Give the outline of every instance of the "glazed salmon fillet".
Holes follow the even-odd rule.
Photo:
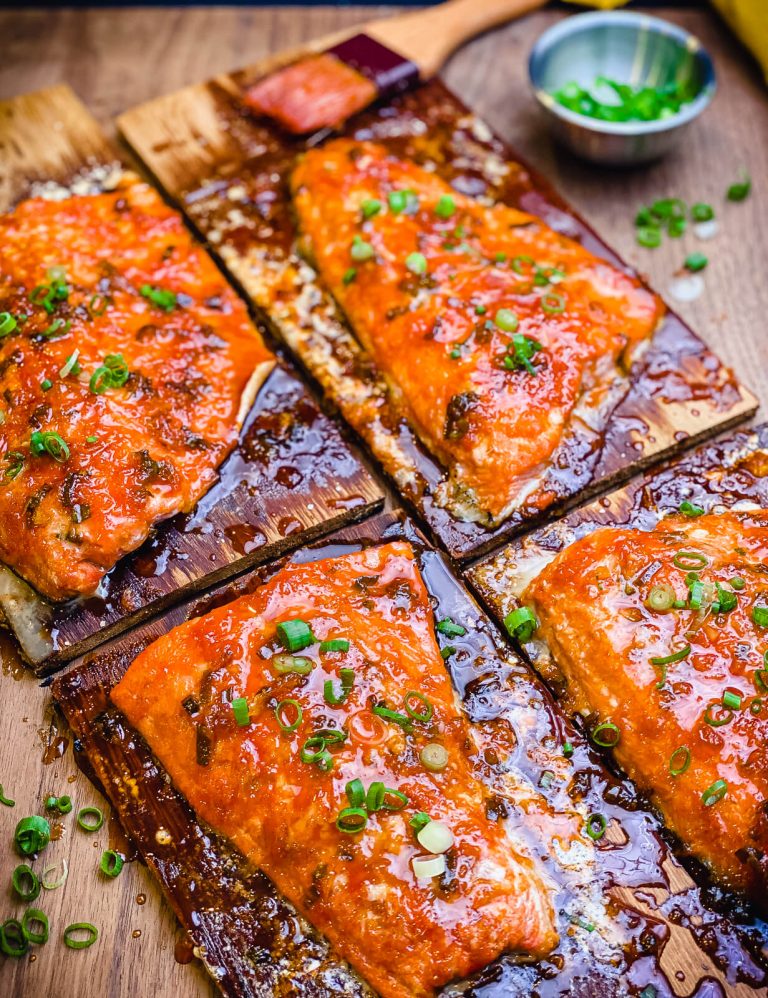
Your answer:
[[[435,988],[485,965],[506,950],[541,957],[557,943],[550,891],[534,862],[519,848],[504,824],[486,816],[485,801],[492,793],[474,777],[468,756],[473,735],[457,704],[435,637],[429,598],[409,543],[395,542],[319,562],[286,566],[256,591],[173,630],[141,652],[112,693],[112,700],[145,739],[198,816],[230,839],[385,998],[431,995]],[[419,819],[447,824],[453,840],[435,859],[444,871],[417,879],[418,859],[428,852],[416,838]],[[420,755],[427,745],[442,746],[444,767],[428,769]],[[295,654],[285,651],[281,628],[286,624],[305,635]],[[248,712],[241,727],[234,712],[246,704]]]
[[[628,387],[627,369],[639,346],[649,339],[664,312],[660,300],[635,280],[531,216],[501,204],[487,205],[459,193],[434,173],[393,155],[379,144],[340,139],[306,153],[292,175],[292,190],[304,247],[427,448],[449,469],[449,478],[437,500],[463,519],[496,524],[521,504],[544,505],[550,500],[540,482],[579,423],[597,432]]]
[[[215,481],[217,467],[234,445],[251,400],[274,363],[240,300],[230,291],[211,259],[192,240],[181,219],[145,184],[129,183],[110,193],[24,201],[0,219],[0,558],[53,601],[92,593],[121,556],[139,546],[158,520],[190,509]]]
[[[690,850],[730,887],[763,894],[768,878],[768,596],[768,511],[668,517],[650,531],[605,527],[567,546],[530,584],[524,596],[541,622],[536,635],[544,640],[567,681],[569,706],[605,726],[593,737],[612,744],[617,761],[657,805],[667,824]]]

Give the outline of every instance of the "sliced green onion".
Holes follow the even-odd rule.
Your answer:
[[[573,745],[569,742],[565,742],[563,745],[563,756],[566,758],[571,758],[574,753],[574,749]]]
[[[444,661],[450,657],[457,652],[457,647],[450,645],[444,647],[440,650],[440,654]]]
[[[664,612],[672,609],[675,601],[675,593],[673,588],[668,585],[659,585],[651,588],[646,601],[646,605],[650,609],[656,612]]]
[[[723,799],[727,795],[728,786],[725,780],[720,779],[714,782],[702,795],[702,799],[704,806],[708,807],[713,805]]]
[[[755,698],[750,705],[750,712],[754,715],[760,714],[762,708],[763,702],[761,698]]]
[[[687,270],[693,273],[699,272],[706,268],[709,262],[707,256],[700,252],[694,252],[685,257],[684,265]]]
[[[21,923],[23,936],[29,943],[41,945],[48,941],[49,935],[49,924],[47,916],[40,910],[35,908],[29,908],[24,912]],[[36,931],[33,926],[37,924],[42,927]]]
[[[695,203],[691,208],[691,217],[694,222],[703,222],[712,220],[715,214],[712,206],[707,203]]]
[[[697,517],[703,515],[705,511],[703,508],[690,502],[689,500],[683,500],[679,506],[679,512],[684,515],[691,518]]]
[[[370,784],[365,801],[365,805],[369,813],[373,813],[381,809],[384,799],[386,789],[384,783],[380,781],[375,781]]]
[[[46,378],[42,380],[40,387],[41,387],[42,391],[47,392],[53,387],[53,383],[50,379]]]
[[[251,721],[248,702],[245,697],[240,697],[232,699],[231,706],[237,725],[241,727],[246,727],[250,725]]]
[[[432,772],[441,772],[447,767],[449,759],[449,754],[445,747],[438,743],[428,743],[421,751],[420,756],[420,760],[423,766],[428,770]]]
[[[370,784],[366,798],[366,807],[369,814],[380,810],[395,811],[402,810],[408,803],[408,796],[396,789],[386,787],[382,782],[376,781]]]
[[[97,806],[87,806],[80,809],[76,818],[78,826],[83,830],[87,832],[94,832],[100,829],[104,823],[104,814]]]
[[[315,765],[325,773],[333,767],[333,757],[327,748],[327,744],[338,742],[343,742],[346,738],[346,733],[335,729],[323,729],[305,740],[300,752],[300,757],[303,762]]]
[[[405,262],[406,268],[412,273],[416,275],[422,275],[426,273],[428,266],[426,258],[421,252],[413,252],[406,257]]]
[[[569,921],[572,923],[589,932],[595,931],[595,924],[577,915],[569,915]]]
[[[467,633],[466,629],[449,618],[444,618],[436,624],[436,630],[442,634],[451,637],[456,637],[465,635]]]
[[[68,445],[58,433],[51,431],[36,431],[31,434],[30,443],[30,449],[33,455],[37,456],[41,456],[46,453],[59,463],[64,463],[70,456],[70,451]]]
[[[724,589],[718,582],[716,586],[718,597],[719,608],[718,612],[723,613],[728,613],[735,609],[738,605],[738,599],[734,592]]]
[[[99,933],[97,929],[93,924],[84,922],[70,924],[64,929],[63,940],[66,946],[72,949],[84,949],[90,947],[98,938]],[[81,933],[86,933],[85,938],[75,938]]]
[[[349,652],[350,644],[349,640],[341,638],[326,640],[320,643],[320,652]]]
[[[452,217],[456,210],[456,206],[455,199],[450,195],[443,194],[440,198],[437,203],[434,210],[438,217],[445,219]]]
[[[29,865],[25,864],[21,864],[14,869],[11,879],[13,889],[20,899],[25,902],[30,902],[36,899],[40,895],[41,887],[39,879]]]
[[[695,570],[700,570],[706,567],[709,563],[709,559],[702,553],[695,551],[684,551],[680,550],[672,559],[674,566],[680,569],[688,571]]]
[[[66,334],[69,330],[71,326],[71,320],[65,320],[61,318],[55,318],[47,328],[42,331],[40,335],[47,339],[53,339]]]
[[[360,807],[347,807],[342,810],[337,817],[335,823],[338,830],[346,834],[356,834],[364,830],[368,821],[368,815],[365,809]]]
[[[343,285],[347,286],[355,280],[357,276],[357,270],[353,267],[349,267],[344,273],[342,277],[342,281]]]
[[[751,178],[745,173],[743,179],[729,186],[726,195],[728,200],[738,202],[745,200],[751,192]]]
[[[651,657],[650,662],[654,665],[661,666],[670,664],[683,660],[691,651],[691,644],[686,644],[681,649],[666,656],[656,657]]]
[[[55,863],[44,868],[40,877],[41,886],[46,890],[54,890],[59,888],[66,882],[68,875],[68,863],[65,858],[61,860],[61,867],[62,871],[60,876],[54,880],[50,880],[47,875],[58,868],[59,864]]]
[[[108,299],[102,294],[94,294],[90,300],[87,307],[89,313],[92,318],[100,316],[105,312],[108,305]]]
[[[484,315],[487,311],[487,307],[483,304],[479,304],[475,306],[475,313],[480,316]]]
[[[504,252],[497,252],[494,256],[494,261],[497,263],[502,263],[506,262],[507,258],[507,254]]]
[[[124,864],[124,857],[112,849],[103,851],[99,865],[102,873],[109,878],[114,879],[119,876]]]
[[[2,785],[0,785],[0,804],[10,807],[15,807],[15,801],[9,798],[5,795],[4,790]]]
[[[620,742],[620,729],[612,722],[603,722],[594,729],[591,736],[594,743],[602,747],[614,747]]]
[[[604,835],[607,828],[607,820],[604,815],[597,813],[591,813],[586,820],[586,834],[594,841],[599,841]]]
[[[507,631],[512,638],[523,644],[530,640],[539,625],[537,620],[532,610],[524,606],[511,611],[504,619],[504,624]]]
[[[21,452],[15,451],[11,451],[6,454],[5,459],[9,463],[9,467],[4,471],[4,477],[9,480],[15,479],[23,469],[24,465],[24,456]]]
[[[636,229],[636,242],[641,246],[648,248],[656,248],[660,246],[662,238],[660,228],[648,226],[641,226]]]
[[[78,361],[79,353],[79,349],[76,349],[66,360],[59,372],[59,376],[62,378],[66,378],[71,373],[78,374],[77,368],[79,369]]]
[[[566,299],[562,294],[556,293],[549,293],[541,297],[540,303],[543,310],[550,314],[559,314],[565,311],[566,305]]]
[[[412,731],[412,723],[410,718],[406,715],[402,714],[380,705],[374,705],[371,709],[372,713],[380,717],[385,720],[398,725],[406,732]]]
[[[354,686],[355,673],[353,669],[344,668],[340,670],[341,684],[341,691],[338,695],[334,690],[333,681],[329,679],[324,682],[324,698],[327,703],[332,706],[338,706],[346,701]]]
[[[657,998],[657,992],[656,988],[652,985],[648,985],[639,994],[638,998]]]
[[[140,295],[162,310],[169,313],[173,311],[177,304],[177,295],[172,291],[152,286],[148,284],[144,284],[140,289]]]
[[[290,652],[301,650],[315,642],[315,638],[308,623],[301,619],[297,618],[278,623],[276,628],[279,640],[285,649]]]
[[[424,812],[418,812],[409,819],[409,825],[417,835],[432,820],[429,815]]]
[[[705,593],[705,585],[703,582],[696,580],[690,585],[689,602],[689,606],[693,609],[699,609],[702,605]]]
[[[303,719],[303,710],[299,702],[294,699],[286,699],[277,704],[274,711],[277,722],[282,731],[286,733],[292,733],[297,730]],[[287,718],[287,714],[290,710],[295,711],[295,718],[291,722]]]
[[[46,809],[50,810],[54,810],[62,814],[70,813],[74,807],[71,799],[67,794],[58,798],[53,796],[48,797],[45,802]]]
[[[522,276],[526,276],[529,272],[528,268],[533,269],[536,265],[534,259],[527,255],[520,255],[513,258],[510,265],[512,270],[516,273]]]
[[[722,699],[722,703],[725,708],[736,710],[740,710],[742,705],[742,698],[741,696],[730,691],[726,691],[723,695]]]
[[[508,370],[524,369],[530,374],[535,376],[537,372],[530,359],[543,348],[539,341],[520,333],[515,333],[508,348],[508,352],[503,359],[503,365]]]
[[[16,329],[18,324],[16,318],[11,313],[7,312],[0,312],[0,337],[4,337],[10,334]]]
[[[312,660],[303,656],[297,656],[286,653],[279,653],[273,657],[271,664],[275,671],[282,674],[291,674],[308,675],[315,666]]]
[[[355,808],[363,806],[365,802],[366,798],[365,788],[361,780],[356,778],[346,784],[345,792],[351,806]]]
[[[22,856],[29,856],[43,851],[50,841],[50,826],[47,820],[39,816],[34,815],[20,820],[15,828],[14,839],[17,850]]]
[[[370,260],[375,257],[375,251],[373,246],[358,235],[354,237],[350,250],[350,255],[353,260],[358,263]]]
[[[752,609],[752,614],[751,614],[753,622],[760,627],[768,628],[768,606],[764,606],[754,605]]]
[[[768,668],[757,669],[753,677],[754,684],[758,692],[768,693]],[[768,657],[768,652],[766,652],[766,656]]]
[[[718,703],[716,704],[710,704],[706,709],[704,715],[704,719],[706,723],[715,728],[726,725],[733,720],[734,714],[732,710],[723,707]],[[719,713],[715,716],[715,711],[723,711],[723,713]]]
[[[687,746],[680,746],[672,754],[669,761],[669,767],[670,773],[674,778],[686,772],[690,765],[691,759],[691,753]]]
[[[739,591],[743,590],[746,584],[744,579],[740,577],[735,577],[730,580],[730,584],[734,590]]]
[[[667,231],[669,236],[673,238],[679,238],[684,234],[687,228],[687,219],[683,216],[669,218],[667,222]]]
[[[377,199],[365,199],[361,205],[361,211],[364,218],[368,219],[376,215],[381,211],[383,206],[381,201]]]
[[[409,190],[397,190],[389,193],[388,198],[388,204],[391,211],[397,215],[404,212],[413,213],[418,210],[419,204],[418,198],[414,192]]]
[[[519,320],[517,314],[513,311],[503,307],[495,312],[494,321],[497,327],[503,331],[512,333],[517,331],[519,324]]]
[[[8,919],[0,925],[0,951],[7,956],[17,958],[23,956],[28,950],[28,941],[24,935],[21,923],[16,919]]]
[[[433,706],[427,697],[422,692],[410,690],[406,693],[403,700],[403,705],[409,717],[417,721],[426,723],[430,721],[434,714],[434,710]],[[411,704],[415,699],[423,708],[423,710],[414,709]]]

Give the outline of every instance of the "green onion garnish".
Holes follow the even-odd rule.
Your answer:
[[[91,298],[87,307],[91,318],[100,316],[105,312],[108,305],[108,300],[103,294],[95,294]]]
[[[25,857],[41,852],[48,844],[50,840],[50,826],[47,820],[36,815],[25,818],[18,822],[14,834],[14,841],[18,852]]]
[[[341,692],[337,694],[334,690],[333,680],[329,679],[324,682],[324,698],[327,703],[332,706],[338,706],[345,702],[354,686],[355,673],[353,669],[344,668],[340,670],[341,686]]]
[[[74,373],[76,376],[79,372],[79,363],[78,365],[79,350],[75,350],[66,360],[65,363],[59,371],[59,376],[62,378],[66,378],[70,373]]]
[[[9,798],[5,795],[4,790],[2,785],[0,785],[0,804],[9,807],[15,807],[15,801]]]
[[[360,807],[364,805],[366,797],[364,785],[360,779],[355,779],[347,783],[345,790],[349,802],[352,807]]]
[[[418,812],[409,819],[409,825],[413,830],[416,835],[432,820],[429,815],[424,812]]]
[[[129,378],[130,374],[127,364],[121,353],[114,355],[107,355],[104,359],[104,363],[95,370],[89,382],[89,388],[94,394],[101,395],[109,389],[123,387]]]
[[[63,940],[66,946],[73,949],[84,949],[90,947],[98,938],[99,933],[97,929],[93,924],[84,922],[70,924],[66,927],[63,934]],[[81,933],[86,933],[85,938],[76,938]]]
[[[241,727],[246,727],[250,725],[251,721],[250,717],[248,700],[244,697],[237,697],[232,700],[231,707],[237,724]]]
[[[66,814],[71,812],[73,808],[73,804],[71,798],[67,794],[60,797],[51,796],[46,799],[45,804],[46,809],[50,810],[54,810],[61,814]]]
[[[381,211],[383,206],[381,201],[377,199],[365,199],[361,205],[361,211],[364,218],[368,219],[376,215]]]
[[[342,281],[343,285],[347,286],[355,280],[357,275],[357,270],[353,267],[349,267],[344,273],[342,277]]]
[[[464,636],[467,633],[466,628],[456,623],[451,618],[445,618],[436,623],[436,630],[440,633],[447,636],[452,637]]]
[[[757,691],[759,692],[768,693],[768,668],[763,668],[757,670],[754,674],[753,680]],[[768,652],[766,654],[768,657]]]
[[[620,82],[599,74],[591,86],[587,88],[572,80],[551,94],[555,101],[575,114],[610,122],[655,121],[669,118],[678,113],[683,105],[691,102],[696,94],[688,82],[675,80],[652,86],[639,86]],[[601,100],[601,88],[607,99]]]
[[[662,237],[659,228],[647,227],[643,226],[636,229],[636,242],[640,245],[646,248],[658,248],[661,244]]]
[[[90,833],[94,832],[100,829],[104,823],[104,814],[97,806],[86,806],[78,811],[76,820],[79,827],[83,830]]]
[[[693,204],[690,210],[692,220],[696,222],[704,222],[709,221],[714,218],[714,211],[711,205],[701,202]]]
[[[730,612],[738,607],[738,599],[735,593],[725,589],[717,582],[716,587],[718,595],[719,613],[726,613]]]
[[[704,719],[707,724],[714,728],[726,725],[733,720],[734,715],[732,710],[723,708],[721,704],[710,704],[706,709],[704,715]]]
[[[504,619],[504,624],[507,631],[511,637],[521,643],[525,643],[530,640],[538,626],[538,622],[533,612],[527,607],[523,606],[511,611]]]
[[[702,582],[697,580],[690,583],[689,606],[693,609],[697,609],[701,608],[705,593],[705,584]]]
[[[449,760],[449,755],[444,746],[438,743],[430,743],[421,750],[420,757],[420,761],[425,768],[431,772],[440,772],[446,768]]]
[[[440,649],[440,654],[444,661],[446,660],[456,653],[457,649],[454,645],[449,645]]]
[[[381,781],[376,781],[370,784],[366,797],[366,809],[370,814],[380,810],[397,811],[402,810],[408,803],[408,797],[400,791],[392,788],[387,788]]]
[[[30,450],[33,455],[40,456],[46,453],[59,463],[63,463],[70,458],[70,451],[68,445],[58,433],[51,431],[36,431],[31,434],[30,443]]]
[[[20,922],[16,919],[8,919],[0,925],[0,950],[4,955],[15,958],[19,958],[27,952],[29,944],[23,933],[22,926]]]
[[[702,799],[704,806],[709,807],[723,799],[726,796],[728,787],[725,780],[720,779],[714,782],[702,795]]]
[[[475,305],[475,313],[479,316],[485,315],[487,312],[487,307],[481,304]]]
[[[55,863],[48,866],[42,871],[40,878],[41,886],[46,890],[54,890],[59,888],[66,882],[68,875],[68,864],[66,858],[61,859],[61,875],[52,881],[47,875],[58,868],[58,864]]]
[[[341,638],[326,640],[320,643],[320,652],[349,652],[350,643],[349,640]]]
[[[685,268],[691,272],[699,272],[706,268],[709,262],[707,256],[700,252],[693,252],[686,257],[684,263]]]
[[[515,333],[508,348],[508,352],[503,361],[505,369],[514,370],[524,368],[529,374],[536,375],[537,371],[531,362],[532,356],[543,348],[538,340],[519,333]]]
[[[675,567],[685,571],[700,570],[704,568],[709,564],[709,560],[704,554],[694,551],[678,551],[672,560]]]
[[[297,656],[286,653],[279,653],[272,658],[271,665],[279,674],[291,674],[308,675],[315,666],[312,660],[303,656]]]
[[[297,730],[301,723],[303,718],[303,710],[300,704],[294,699],[287,699],[282,701],[276,706],[274,711],[277,722],[282,731],[286,733],[292,733]],[[289,712],[295,711],[295,716],[293,720],[288,720]]]
[[[418,210],[419,204],[418,198],[414,192],[409,190],[397,190],[389,193],[388,198],[388,204],[391,211],[396,214],[407,212],[411,214]]]
[[[559,314],[565,311],[566,305],[566,299],[562,294],[556,293],[549,293],[542,296],[540,303],[543,310],[550,314]]]
[[[301,650],[314,643],[315,639],[309,624],[301,619],[298,618],[278,623],[276,628],[279,640],[285,649],[290,652]]]
[[[64,335],[69,331],[71,324],[70,320],[64,320],[56,317],[46,329],[42,331],[40,335],[47,339],[54,339]]]
[[[0,337],[5,337],[14,331],[17,327],[17,320],[10,312],[0,312]]]
[[[694,518],[703,515],[705,511],[702,507],[694,504],[687,500],[685,500],[679,504],[679,512],[687,517]]]
[[[685,746],[681,746],[674,751],[671,756],[669,762],[669,767],[670,773],[674,778],[686,772],[690,765],[691,759],[691,754],[689,749]]]
[[[603,836],[607,828],[607,820],[602,814],[596,813],[591,813],[586,820],[586,834],[594,841],[599,841]]]
[[[574,746],[569,742],[565,742],[563,745],[563,756],[568,759],[572,757],[574,753]]]
[[[619,728],[612,722],[603,722],[594,729],[591,735],[592,741],[596,744],[602,747],[615,747],[619,742],[621,737]]]
[[[646,600],[646,604],[648,608],[656,612],[664,612],[672,609],[675,601],[675,593],[671,586],[667,585],[660,585],[652,587]]]
[[[768,606],[754,605],[752,609],[752,614],[751,614],[753,622],[760,627],[768,628]]]
[[[338,830],[346,834],[356,834],[362,831],[366,827],[368,820],[368,814],[364,808],[356,807],[347,807],[342,810],[337,817],[335,823]]]
[[[392,723],[399,725],[404,731],[409,732],[412,730],[412,724],[409,717],[380,705],[374,705],[371,709],[372,713]]]
[[[427,271],[427,261],[425,256],[419,252],[413,252],[406,257],[405,262],[406,268],[412,273],[416,275],[424,275]]]
[[[303,762],[315,765],[325,773],[333,767],[333,757],[327,748],[328,744],[343,742],[347,737],[345,732],[335,729],[323,729],[305,740],[300,752],[300,757]]]
[[[651,657],[650,661],[652,665],[661,666],[670,664],[683,660],[691,651],[691,644],[685,644],[681,649],[666,656],[655,657]]]
[[[456,206],[454,198],[450,195],[442,195],[435,206],[435,212],[440,218],[447,219],[453,216],[456,210]]]
[[[742,698],[741,696],[730,691],[726,691],[723,695],[722,699],[722,703],[725,708],[736,710],[740,710],[742,705]]]
[[[745,200],[751,192],[751,178],[745,173],[743,179],[729,186],[727,190],[727,199],[731,201],[738,202]]]
[[[177,295],[172,291],[152,286],[148,284],[144,284],[140,289],[140,294],[156,306],[162,310],[169,313],[173,311],[177,304]]]
[[[353,240],[350,250],[350,256],[356,262],[364,262],[375,258],[375,251],[372,245],[366,241],[361,236],[356,235]]]
[[[14,869],[11,879],[13,889],[20,899],[25,902],[30,902],[36,899],[40,895],[41,887],[39,879],[31,867],[26,864],[21,864]]]
[[[518,317],[514,311],[503,307],[495,312],[494,321],[497,327],[503,331],[513,333],[518,329],[519,323]]]
[[[422,692],[410,690],[406,693],[403,699],[403,705],[408,716],[414,720],[425,723],[429,722],[433,716],[434,712],[433,706],[427,697]],[[416,709],[411,705],[414,700],[423,707],[423,710]]]
[[[730,580],[730,584],[733,589],[737,591],[740,591],[744,589],[746,584],[744,579],[740,577],[735,577]]]
[[[47,916],[39,909],[31,908],[25,911],[21,923],[23,936],[28,943],[39,945],[44,944],[49,939],[49,924]],[[35,924],[40,925],[39,929],[32,928]]]
[[[114,879],[118,877],[124,865],[124,857],[112,849],[103,851],[99,866],[102,873],[109,878]]]

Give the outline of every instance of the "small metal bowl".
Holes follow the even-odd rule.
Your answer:
[[[577,155],[603,165],[633,165],[660,157],[672,147],[691,123],[709,105],[716,88],[714,67],[711,58],[693,35],[675,25],[649,15],[627,12],[596,12],[569,16],[544,33],[533,48],[529,61],[529,76],[536,98],[543,109],[555,136]],[[590,89],[599,75],[634,86],[658,86],[675,81],[690,84],[696,96],[671,117],[653,121],[609,122],[591,118],[569,110],[555,100],[551,93],[572,81]]]

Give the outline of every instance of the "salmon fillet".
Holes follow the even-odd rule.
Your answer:
[[[0,220],[0,558],[53,601],[92,593],[121,556],[141,545],[156,521],[191,508],[215,481],[218,466],[237,441],[239,429],[258,388],[274,363],[240,300],[230,290],[210,258],[192,240],[181,219],[147,185],[134,183],[110,193],[57,200],[30,198]]]
[[[626,373],[634,350],[653,333],[664,311],[660,300],[635,280],[531,216],[501,204],[487,205],[457,192],[433,172],[391,154],[379,144],[340,139],[306,153],[292,175],[293,197],[305,248],[425,445],[449,470],[449,481],[437,499],[463,518],[495,524],[523,503],[546,506],[548,498],[540,483],[580,419],[598,432],[629,385]]]
[[[569,706],[611,726],[596,736],[603,742],[620,738],[613,751],[619,763],[657,805],[667,823],[690,851],[731,887],[764,893],[768,872],[768,511],[668,517],[650,531],[603,528],[567,546],[531,583],[522,598],[533,607],[540,622],[537,636],[544,640],[567,680]]]
[[[383,997],[430,996],[435,988],[482,967],[507,949],[541,957],[557,943],[551,897],[537,866],[521,851],[503,824],[486,816],[485,801],[492,793],[474,777],[468,756],[472,731],[459,709],[437,646],[429,598],[409,544],[396,542],[312,564],[286,566],[256,592],[174,629],[140,654],[111,694],[115,704],[142,735],[200,818],[228,837],[334,945]],[[450,826],[453,836],[443,875],[417,880],[411,860],[425,854],[409,821],[421,812]],[[368,795],[372,783],[384,784],[392,810],[370,810],[361,832],[340,832],[336,819],[351,800],[345,788],[358,779]],[[287,674],[277,625],[296,618],[311,626],[312,642],[297,654],[306,674]],[[327,745],[330,768],[302,758],[308,740],[320,730],[344,733]],[[447,767],[437,772],[426,769],[419,754],[427,744],[440,744],[448,753]],[[251,722],[241,728],[233,715],[232,698],[247,698]],[[326,683],[336,696],[343,694],[343,669],[353,670],[353,685],[341,704],[328,703]],[[295,731],[281,731],[275,709],[287,700],[283,722],[299,721]],[[332,639],[350,642],[347,651],[325,651],[317,642]],[[408,693],[412,709],[430,720],[410,720],[402,702]],[[397,722],[375,709],[400,715]]]

